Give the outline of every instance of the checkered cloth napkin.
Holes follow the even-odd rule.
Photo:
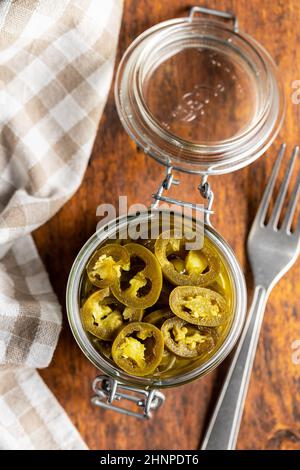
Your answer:
[[[51,360],[61,327],[61,311],[30,233],[50,218],[69,199],[79,186],[86,167],[110,85],[122,9],[122,0],[0,0],[0,448],[39,449],[80,449],[86,447],[76,430],[35,369],[47,366]]]

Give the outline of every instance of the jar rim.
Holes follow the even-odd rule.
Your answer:
[[[217,20],[205,19],[197,17],[191,21],[187,18],[176,18],[158,24],[147,30],[135,39],[126,51],[119,65],[115,85],[115,100],[119,116],[125,129],[132,139],[148,154],[164,165],[170,165],[178,170],[191,173],[210,174],[223,174],[245,166],[263,154],[273,141],[282,125],[285,107],[285,102],[282,84],[276,66],[268,52],[255,40],[247,34],[234,31],[222,22]],[[145,101],[142,90],[143,74],[151,57],[151,50],[154,55],[157,44],[162,44],[163,49],[181,33],[180,41],[191,33],[191,28],[202,35],[209,30],[217,39],[218,34],[226,32],[228,40],[234,38],[237,43],[234,47],[249,66],[254,67],[249,51],[254,55],[264,74],[264,87],[260,91],[263,96],[263,105],[256,116],[256,120],[245,129],[229,138],[214,142],[192,142],[166,130],[149,109]],[[263,87],[263,80],[257,80],[257,86]]]
[[[141,77],[137,82],[137,91],[140,105],[142,106],[146,116],[155,125],[156,131],[164,133],[166,137],[177,139],[181,142],[189,146],[189,141],[185,139],[181,139],[174,134],[165,130],[148,108],[143,95]],[[258,122],[262,120],[268,109],[268,102],[266,105],[261,108],[260,114],[256,122],[241,134],[235,135],[227,139],[220,142],[211,143],[212,147],[211,152],[219,151],[231,142],[235,142],[239,143],[241,138],[246,134],[250,134],[257,125]],[[156,46],[163,40],[159,37],[154,37],[151,42],[147,44],[141,54],[141,70],[145,67],[150,59],[150,54],[152,49],[156,50]],[[195,143],[194,145],[200,149],[205,149],[207,152],[207,145],[200,143]],[[244,38],[248,46],[252,49],[255,54],[257,54],[257,50],[253,46],[246,38]],[[262,66],[267,73],[266,64],[261,59],[261,58],[258,54],[258,59],[262,62]],[[228,27],[219,25],[217,21],[218,29],[223,29],[228,32]],[[171,31],[174,28],[168,28],[167,32],[172,33],[176,35],[176,30]],[[197,19],[202,23],[207,24],[204,19]],[[229,29],[230,33],[238,36],[237,32],[233,32]],[[210,24],[214,23],[212,20]]]
[[[66,292],[66,302],[68,321],[74,337],[78,345],[87,358],[99,369],[113,378],[124,383],[134,385],[139,388],[166,388],[184,384],[203,376],[215,368],[226,358],[233,348],[241,332],[245,320],[247,295],[244,276],[237,260],[232,250],[225,240],[210,226],[205,225],[205,233],[222,254],[229,269],[234,290],[234,309],[233,319],[226,337],[217,351],[205,362],[196,368],[173,377],[162,378],[156,377],[148,378],[131,376],[109,362],[93,347],[89,338],[82,325],[80,313],[79,298],[82,276],[88,259],[100,243],[109,238],[115,231],[126,227],[129,217],[125,215],[113,220],[112,222],[101,228],[91,236],[83,246],[77,256],[70,271]],[[139,222],[143,216],[145,221],[149,221],[149,214],[154,214],[152,210],[139,215]],[[130,220],[134,220],[135,216],[131,216]],[[156,209],[154,213],[162,210]]]

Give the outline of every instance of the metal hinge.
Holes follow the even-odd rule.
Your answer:
[[[141,419],[149,419],[153,416],[151,412],[159,408],[165,402],[165,396],[159,391],[154,389],[150,390],[138,389],[138,388],[123,384],[112,378],[107,376],[99,376],[94,379],[92,387],[95,394],[91,401],[95,405],[102,408],[116,411],[123,414]],[[126,401],[136,404],[142,411],[136,411],[113,404],[115,402]],[[131,394],[126,392],[133,392]]]
[[[220,10],[212,9],[199,6],[195,6],[190,9],[188,20],[189,19],[191,22],[194,18],[196,13],[206,14],[218,17],[227,20],[231,20],[233,23],[233,28],[234,32],[238,32],[239,29],[238,20],[235,14],[228,12]]]
[[[214,195],[209,184],[207,180],[207,175],[203,175],[200,183],[198,187],[199,192],[202,197],[207,200],[207,205],[205,206],[202,204],[195,204],[185,201],[163,195],[163,191],[169,190],[172,185],[179,185],[181,181],[174,179],[173,168],[172,166],[166,166],[166,175],[164,179],[158,189],[153,195],[153,199],[156,201],[152,205],[153,208],[158,208],[160,201],[165,202],[183,207],[187,207],[198,212],[202,212],[204,215],[204,222],[210,226],[210,215],[214,213],[212,210],[212,206],[214,198]]]

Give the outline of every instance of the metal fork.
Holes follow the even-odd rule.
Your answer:
[[[272,212],[266,224],[266,216],[278,173],[285,150],[285,143],[280,148],[279,153],[248,238],[247,248],[254,279],[255,288],[252,303],[246,323],[223,386],[201,448],[208,450],[226,450],[235,449],[246,396],[265,309],[268,297],[273,287],[295,262],[300,250],[300,217],[297,223],[296,228],[292,233],[291,228],[300,191],[300,171],[288,204],[286,212],[280,227],[278,225],[295,162],[300,148],[295,147],[292,154]]]

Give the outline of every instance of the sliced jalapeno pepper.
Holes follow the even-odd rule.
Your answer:
[[[111,340],[116,332],[123,324],[123,319],[118,302],[110,294],[109,288],[104,288],[106,289],[99,290],[94,293],[87,299],[82,308],[82,319],[85,329],[98,338],[104,340]]]
[[[105,245],[96,251],[89,261],[86,268],[87,274],[90,282],[98,287],[105,287],[111,285],[121,274],[121,270],[129,270],[129,255],[124,247],[116,243],[114,244],[109,244]]]
[[[92,337],[92,343],[96,350],[102,354],[104,356],[109,359],[113,358],[112,357],[111,352],[112,343],[109,341],[104,341],[99,339],[95,337]]]
[[[112,345],[112,357],[116,364],[122,369],[128,373],[137,376],[145,376],[152,373],[160,363],[162,359],[164,348],[164,343],[161,331],[153,325],[142,322],[134,322],[127,325],[119,332]]]
[[[167,349],[164,349],[164,350],[161,362],[160,363],[158,366],[158,373],[166,372],[170,370],[174,365],[176,361],[176,356],[171,352]]]
[[[173,316],[174,316],[172,311],[168,308],[164,308],[162,309],[156,310],[150,313],[144,317],[144,322],[152,324],[160,328],[162,324],[163,324],[165,320]]]
[[[87,275],[85,275],[82,284],[82,295],[80,301],[80,305],[82,306],[88,297],[98,289],[96,286],[91,283]]]
[[[102,340],[112,340],[120,327],[123,325],[124,321],[141,321],[143,314],[143,310],[124,306],[110,294],[109,288],[105,288],[97,291],[90,296],[85,302],[82,308],[82,319],[85,329],[98,338]]]
[[[154,255],[149,250],[143,246],[135,243],[129,243],[125,247],[130,257],[130,268],[128,272],[122,271],[121,276],[117,278],[111,286],[112,292],[116,298],[126,306],[137,308],[146,308],[152,306],[158,300],[162,286],[162,275],[160,266]]]
[[[165,344],[169,350],[178,356],[186,358],[192,358],[209,352],[214,348],[215,344],[214,340],[208,328],[194,326],[179,318],[174,317],[165,321],[161,329],[165,343]]]
[[[155,239],[139,239],[135,241],[139,244],[140,244],[151,251],[153,254],[154,252]]]
[[[179,286],[174,289],[170,295],[170,305],[171,309],[175,315],[188,322],[195,325],[214,327],[218,326],[226,322],[228,315],[228,309],[225,299],[218,293],[210,289],[194,286]]]
[[[122,313],[124,319],[129,321],[130,322],[142,321],[143,316],[144,314],[144,310],[142,309],[135,308],[131,307],[123,306],[124,309]]]
[[[186,285],[205,286],[211,283],[217,276],[220,270],[220,261],[205,242],[202,250],[185,250],[185,244],[190,241],[184,238],[180,238],[180,232],[173,231],[163,232],[156,241],[155,246],[155,254],[161,266],[164,276],[174,285]]]
[[[209,285],[209,288],[217,292],[224,297],[226,297],[226,282],[224,278],[224,276],[221,271],[216,279]]]

